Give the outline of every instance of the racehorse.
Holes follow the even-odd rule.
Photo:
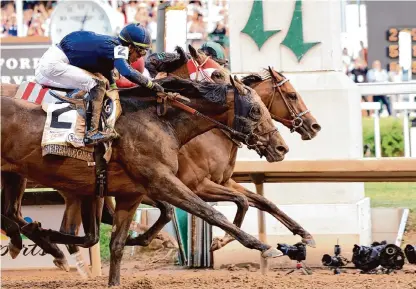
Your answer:
[[[238,210],[234,221],[236,225],[240,226],[249,205],[268,212],[280,221],[293,233],[302,236],[302,241],[314,247],[313,238],[308,232],[279,209],[276,205],[265,198],[251,192],[235,182],[230,178],[235,161],[237,147],[220,130],[214,129],[194,139],[182,148],[179,155],[179,178],[199,196],[206,201],[231,201],[236,203]],[[282,74],[270,69],[263,76],[257,75],[250,75],[242,79],[246,84],[251,86],[257,91],[268,108],[273,118],[301,134],[303,139],[310,139],[314,137],[320,128],[316,121],[310,113],[302,115],[300,120],[293,117],[292,111],[299,112],[308,111],[301,97]],[[145,196],[143,203],[156,206],[161,210],[161,217],[152,229],[141,236],[140,242],[130,243],[128,240],[126,244],[147,245],[157,233],[170,219],[172,208],[163,202],[154,202]],[[70,228],[79,227],[80,219],[76,214],[80,201],[74,196],[60,192],[65,197],[67,208],[61,228],[61,232],[70,232]],[[180,54],[176,63],[171,62],[167,64],[162,62],[161,68],[174,70],[170,74],[182,77],[189,77],[187,63],[188,59]],[[200,64],[207,62],[207,57],[190,47],[192,57]],[[227,237],[220,240],[214,240],[212,247],[214,251],[234,239]],[[218,144],[213,152],[213,147],[205,144],[211,141]],[[106,197],[106,204],[112,212],[111,200]],[[74,254],[78,249],[71,247],[69,253]],[[198,176],[192,169],[197,167]],[[154,75],[160,71],[153,70]],[[175,71],[180,71],[177,75]]]
[[[178,168],[178,153],[180,148],[193,138],[213,128],[216,124],[205,118],[174,109],[169,111],[163,119],[158,117],[154,106],[145,103],[135,96],[152,96],[146,89],[137,88],[121,93],[123,112],[115,127],[122,137],[113,143],[113,154],[109,166],[109,191],[116,199],[116,210],[111,245],[111,259],[109,285],[118,285],[120,280],[120,263],[129,225],[137,207],[146,193],[153,199],[167,202],[193,214],[228,232],[247,247],[261,251],[264,257],[274,257],[280,254],[278,250],[260,242],[230,223],[225,217],[192,193],[176,176]],[[17,99],[2,96],[2,192],[2,212],[26,228],[24,232],[30,239],[48,238],[52,242],[78,245],[88,247],[96,243],[99,228],[101,207],[99,197],[94,196],[93,169],[75,159],[56,157],[42,157],[40,143],[46,116],[40,106]],[[258,138],[256,149],[272,162],[282,160],[287,148],[274,126],[266,108],[254,91],[237,83],[232,86],[213,84],[196,84],[188,81],[175,79],[166,79],[160,82],[165,86],[173,85],[192,100],[190,106],[210,115],[213,119],[222,123],[231,124],[234,119],[235,99],[249,99],[253,105],[246,117],[247,124],[241,130],[253,129]],[[86,237],[71,236],[40,228],[37,223],[26,224],[19,214],[19,203],[25,187],[25,178],[29,178],[48,187],[52,187],[70,194],[82,196],[81,213]]]

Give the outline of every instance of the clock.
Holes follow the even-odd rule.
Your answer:
[[[110,7],[108,3],[109,2],[96,0],[86,0],[82,1],[59,1],[51,17],[50,34],[53,45],[61,41],[60,40],[68,34],[75,31],[91,31],[98,34],[111,35],[115,35],[115,31],[120,29],[120,23],[115,23],[114,19],[118,18],[113,16],[118,12]]]

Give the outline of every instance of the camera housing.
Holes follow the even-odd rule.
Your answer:
[[[405,250],[404,251],[407,259],[410,264],[416,264],[416,246],[415,246],[408,244],[405,248]]]
[[[375,269],[379,266],[389,270],[398,270],[403,268],[404,262],[404,255],[400,247],[393,244],[388,244],[384,241],[380,243],[375,242],[370,246],[364,246],[354,245],[353,252],[353,256],[352,261],[357,269],[361,269],[362,271],[367,272],[371,271]]]
[[[295,260],[299,262],[306,260],[306,247],[303,243],[299,242],[292,246],[290,245],[278,243],[277,245],[277,249],[281,251],[284,255],[288,256],[291,260]]]

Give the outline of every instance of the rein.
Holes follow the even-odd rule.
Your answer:
[[[309,108],[303,112],[297,113],[294,107],[289,103],[288,102],[284,96],[281,90],[281,86],[285,83],[289,81],[290,80],[286,78],[279,82],[272,76],[271,77],[273,84],[273,93],[272,98],[267,108],[270,112],[270,108],[271,108],[276,96],[276,90],[278,91],[282,98],[292,117],[292,119],[290,120],[279,117],[274,115],[270,113],[272,117],[280,122],[289,128],[292,134],[296,129],[302,127],[303,123],[302,116],[310,112]]]
[[[228,126],[221,123],[210,117],[187,105],[177,100],[184,100],[190,103],[189,99],[177,93],[158,93],[157,104],[158,102],[157,112],[159,116],[165,115],[167,111],[167,106],[166,104],[168,100],[173,108],[175,107],[184,111],[188,113],[202,118],[213,123],[220,129],[229,133],[231,140],[244,143],[249,149],[254,149],[259,152],[258,150],[258,146],[263,144],[259,142],[258,135],[254,134],[255,133],[246,134],[239,132]]]

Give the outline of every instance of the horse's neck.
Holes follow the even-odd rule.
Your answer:
[[[178,116],[173,119],[171,119],[170,123],[174,131],[179,144],[182,146],[194,138],[214,128],[215,124],[212,122],[208,121],[203,118],[199,116],[191,115],[185,112],[180,112]],[[220,115],[210,116],[214,119],[223,123],[226,123],[227,117],[227,112]]]
[[[170,74],[174,75],[180,78],[187,79],[189,79],[190,78],[188,70],[186,63],[177,69],[169,73]]]

